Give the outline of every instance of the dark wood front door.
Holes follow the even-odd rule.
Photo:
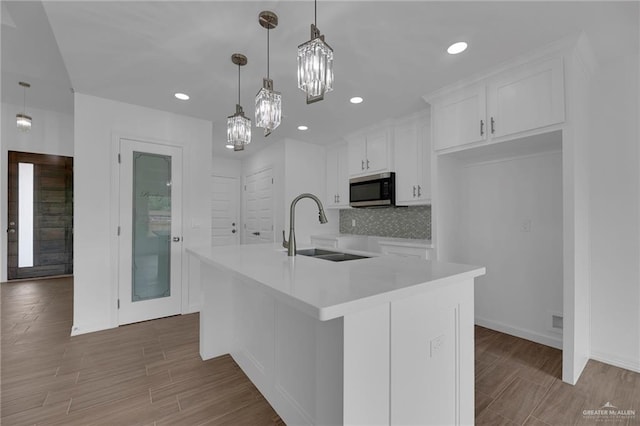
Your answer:
[[[68,157],[8,151],[8,246],[7,273],[8,280],[73,274],[73,158]]]

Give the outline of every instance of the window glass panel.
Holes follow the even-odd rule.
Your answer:
[[[171,157],[149,153],[133,152],[133,245],[132,298],[133,302],[170,296],[170,256],[171,234]]]
[[[18,163],[18,267],[33,267],[33,237],[34,215],[34,165],[30,163]]]

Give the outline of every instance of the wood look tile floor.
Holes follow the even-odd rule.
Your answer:
[[[198,314],[166,318],[69,338],[72,321],[73,284],[71,278],[0,284],[1,314],[1,399],[0,425],[284,425],[282,421],[229,355],[203,362],[198,357]],[[481,425],[640,425],[640,374],[593,361],[589,362],[578,384],[572,387],[561,381],[561,351],[480,327],[476,327],[476,424]],[[608,402],[622,410],[635,410],[636,416],[584,416],[584,410],[597,410]]]

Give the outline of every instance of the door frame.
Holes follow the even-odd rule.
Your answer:
[[[185,188],[187,180],[185,179],[184,168],[185,159],[189,156],[188,146],[175,142],[119,133],[112,133],[111,143],[110,192],[110,212],[109,231],[111,235],[110,244],[110,272],[112,284],[109,289],[111,305],[110,314],[110,322],[113,327],[119,327],[119,314],[118,304],[120,283],[119,278],[119,259],[120,255],[119,248],[119,237],[118,232],[120,212],[120,166],[119,162],[120,144],[121,139],[124,139],[146,143],[174,147],[182,149],[183,168],[182,179],[183,184],[182,211],[182,221],[181,225],[183,237],[182,252],[182,273],[180,277],[181,281],[179,288],[181,289],[181,314],[189,313],[189,293],[187,269],[185,265],[185,256],[184,236],[186,232],[185,221],[185,206],[188,200],[187,192]]]
[[[246,185],[247,177],[253,175],[263,172],[267,170],[271,170],[271,176],[275,181],[274,170],[275,170],[273,164],[270,164],[263,167],[245,172],[243,172],[241,179],[241,185],[240,192],[241,190],[240,205],[240,216],[242,227],[241,226],[240,244],[246,244],[246,235],[247,230],[245,229],[246,221],[246,191],[244,188]],[[272,216],[273,238],[274,243],[278,241],[278,231],[276,228],[276,212],[275,207],[276,205],[275,187],[273,183],[272,187],[271,206]]]
[[[210,179],[216,178],[232,179],[234,180],[237,202],[236,206],[237,208],[236,220],[238,232],[236,234],[237,241],[236,245],[242,244],[242,232],[243,228],[242,215],[242,194],[242,176],[233,176],[229,174],[224,174],[215,172],[211,172]],[[213,220],[213,210],[211,207],[210,214],[210,219]],[[213,244],[213,235],[212,237],[212,246]],[[213,202],[212,197],[211,195],[211,202]]]

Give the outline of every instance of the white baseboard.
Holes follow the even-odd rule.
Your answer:
[[[633,360],[635,359],[622,358],[618,356],[608,353],[597,351],[592,351],[590,355],[590,359],[621,368],[640,373],[640,359]]]
[[[119,327],[116,325],[115,327],[110,325],[106,325],[101,323],[100,324],[96,323],[91,323],[89,324],[74,324],[73,323],[70,336],[74,336],[105,330]]]
[[[475,324],[487,328],[507,334],[511,335],[562,350],[563,346],[562,338],[560,337],[547,334],[544,334],[512,326],[499,322],[478,317],[475,317]]]

